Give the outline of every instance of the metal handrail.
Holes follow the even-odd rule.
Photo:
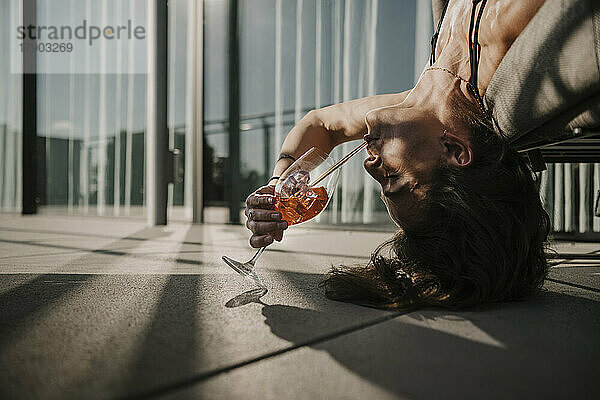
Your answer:
[[[262,119],[271,117],[275,117],[276,112],[267,112],[269,113],[252,114],[244,116],[240,116],[240,121],[258,119]],[[204,121],[204,125],[226,124],[228,121],[227,117],[223,119],[215,120],[208,120]],[[281,115],[287,115],[294,114],[296,111],[293,109],[290,109],[282,111]],[[310,106],[309,108],[305,108],[300,111],[305,113],[315,108]]]
[[[275,117],[276,113],[274,112],[270,112],[266,113],[245,115],[240,117],[240,121],[244,125],[240,131],[249,131],[257,129],[264,128],[266,123],[267,119]],[[205,130],[204,133],[209,135],[214,134],[224,133],[228,131],[228,118],[213,120],[205,120],[203,124],[204,128],[211,126],[218,125],[222,126],[220,130]],[[183,124],[175,125],[170,129],[174,131],[185,130],[186,126],[184,122]],[[284,116],[295,114],[296,110],[285,110],[280,113]],[[290,125],[296,122],[291,120],[282,121],[282,125]],[[309,107],[301,110],[304,114],[305,113],[314,109],[314,107]],[[245,121],[251,121],[254,120],[259,120],[261,121],[254,124],[245,123]],[[267,123],[269,128],[275,125],[271,123]]]

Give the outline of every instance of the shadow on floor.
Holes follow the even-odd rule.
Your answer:
[[[70,293],[79,289],[81,285],[96,279],[99,275],[83,274],[50,274],[36,275],[31,273],[32,278],[13,288],[0,294],[0,350],[13,339],[15,330],[20,329],[26,329],[27,324],[33,315],[40,313],[46,309],[59,302]],[[145,228],[128,236],[112,242],[104,248],[92,250],[97,253],[115,253],[111,249],[134,238],[138,240],[148,240],[167,235],[167,233],[151,228]],[[8,274],[2,275],[5,280],[22,278],[23,274]],[[85,256],[71,262],[85,265],[89,256]],[[23,243],[29,245],[40,245],[37,243],[23,241]],[[119,252],[119,255],[125,255],[125,252]]]
[[[480,311],[458,312],[428,310],[410,313],[358,331],[311,345],[314,349],[325,351],[345,368],[393,393],[414,398],[506,398],[509,393],[511,398],[590,398],[596,389],[597,361],[600,357],[600,302],[555,292],[546,291],[536,298],[527,302],[497,305]],[[266,323],[274,334],[295,344],[301,343],[335,319],[330,310],[314,310],[282,305],[265,305],[262,310]],[[310,274],[285,273],[290,281],[317,281],[321,276],[301,276]]]
[[[39,275],[32,274],[5,274],[1,276],[4,284],[12,288],[0,293],[0,371],[4,371],[0,379],[0,399],[17,398],[70,398],[74,395],[68,392],[71,388],[59,379],[51,383],[43,383],[36,381],[38,375],[45,376],[40,370],[69,371],[70,365],[48,365],[46,351],[56,351],[56,349],[39,348],[33,343],[24,342],[24,334],[30,330],[42,330],[47,321],[55,317],[53,312],[75,296],[83,302],[87,301],[84,293],[97,282],[102,280],[103,274],[79,274],[47,273]],[[89,262],[94,262],[95,253],[105,253],[117,256],[127,255],[127,252],[116,252],[111,249],[120,247],[133,238],[138,241],[154,239],[172,234],[159,229],[153,228],[146,228],[112,242],[102,248],[92,250],[91,254],[69,261],[70,264],[85,265]],[[56,382],[64,393],[46,393],[47,387],[57,388]],[[76,310],[72,310],[72,319],[77,320],[83,317]],[[14,345],[28,351],[16,352],[10,349]],[[25,242],[30,245],[40,245],[39,243]],[[46,332],[51,339],[53,332]],[[21,282],[13,286],[11,282]]]
[[[133,394],[144,392],[152,393],[152,388],[167,386],[193,374],[197,369],[197,339],[200,332],[197,315],[200,276],[196,275],[171,275],[164,286],[153,317],[145,332],[145,336],[139,346],[137,353],[133,355],[133,359],[127,371],[129,376],[125,376],[123,381],[122,392]]]
[[[172,386],[177,387],[181,381],[195,374],[201,361],[198,357],[198,339],[202,331],[199,325],[198,311],[201,280],[200,275],[170,275],[160,294],[154,313],[145,331],[136,353],[132,355],[132,361],[122,381],[119,398],[135,399],[153,396],[164,391],[169,391]],[[190,238],[198,235],[189,228],[183,243],[188,243]],[[194,261],[176,258],[176,263],[190,263]],[[199,265],[203,263],[199,261],[193,262]]]

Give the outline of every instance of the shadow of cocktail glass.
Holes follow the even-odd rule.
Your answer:
[[[256,288],[237,295],[225,303],[225,307],[230,308],[235,308],[246,305],[252,303],[257,303],[266,306],[266,304],[262,302],[261,298],[267,293],[267,290],[260,288]]]

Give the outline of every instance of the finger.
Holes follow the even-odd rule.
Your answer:
[[[269,245],[274,242],[273,241],[273,237],[270,235],[252,235],[249,242],[252,247],[257,248],[264,247]]]
[[[283,231],[279,231],[272,234],[273,237],[275,241],[281,242],[283,238]]]
[[[264,222],[249,220],[246,224],[247,228],[251,230],[255,234],[259,235],[263,235],[280,231],[286,229],[288,225],[286,221],[276,222]]]
[[[277,222],[281,221],[282,216],[280,212],[270,210],[258,209],[251,209],[247,211],[247,216],[249,220],[258,221],[273,222]]]
[[[258,195],[265,194],[269,195],[273,195],[274,193],[274,187],[272,186],[265,186],[261,187],[251,194],[250,194],[246,200],[247,204],[249,200],[250,199]]]
[[[255,191],[254,194],[274,194],[274,186],[270,186],[268,185],[260,188]]]
[[[274,209],[275,199],[273,195],[265,194],[261,194],[257,195],[253,194],[246,199],[246,207],[249,209],[261,208],[262,209]]]
[[[246,202],[251,198],[255,197],[259,195],[274,195],[274,187],[270,186],[263,186],[252,193],[247,197]]]

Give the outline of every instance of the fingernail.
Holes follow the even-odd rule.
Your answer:
[[[272,197],[268,197],[267,200],[268,203],[273,204],[274,202],[274,198]]]
[[[267,236],[267,238],[265,240],[266,243],[269,244],[273,243],[273,237],[271,236]]]
[[[271,219],[278,219],[280,218],[280,214],[278,213],[273,213],[270,215]]]
[[[280,223],[279,222],[278,227],[281,229],[286,229],[288,226],[287,221],[286,223],[285,221]]]

